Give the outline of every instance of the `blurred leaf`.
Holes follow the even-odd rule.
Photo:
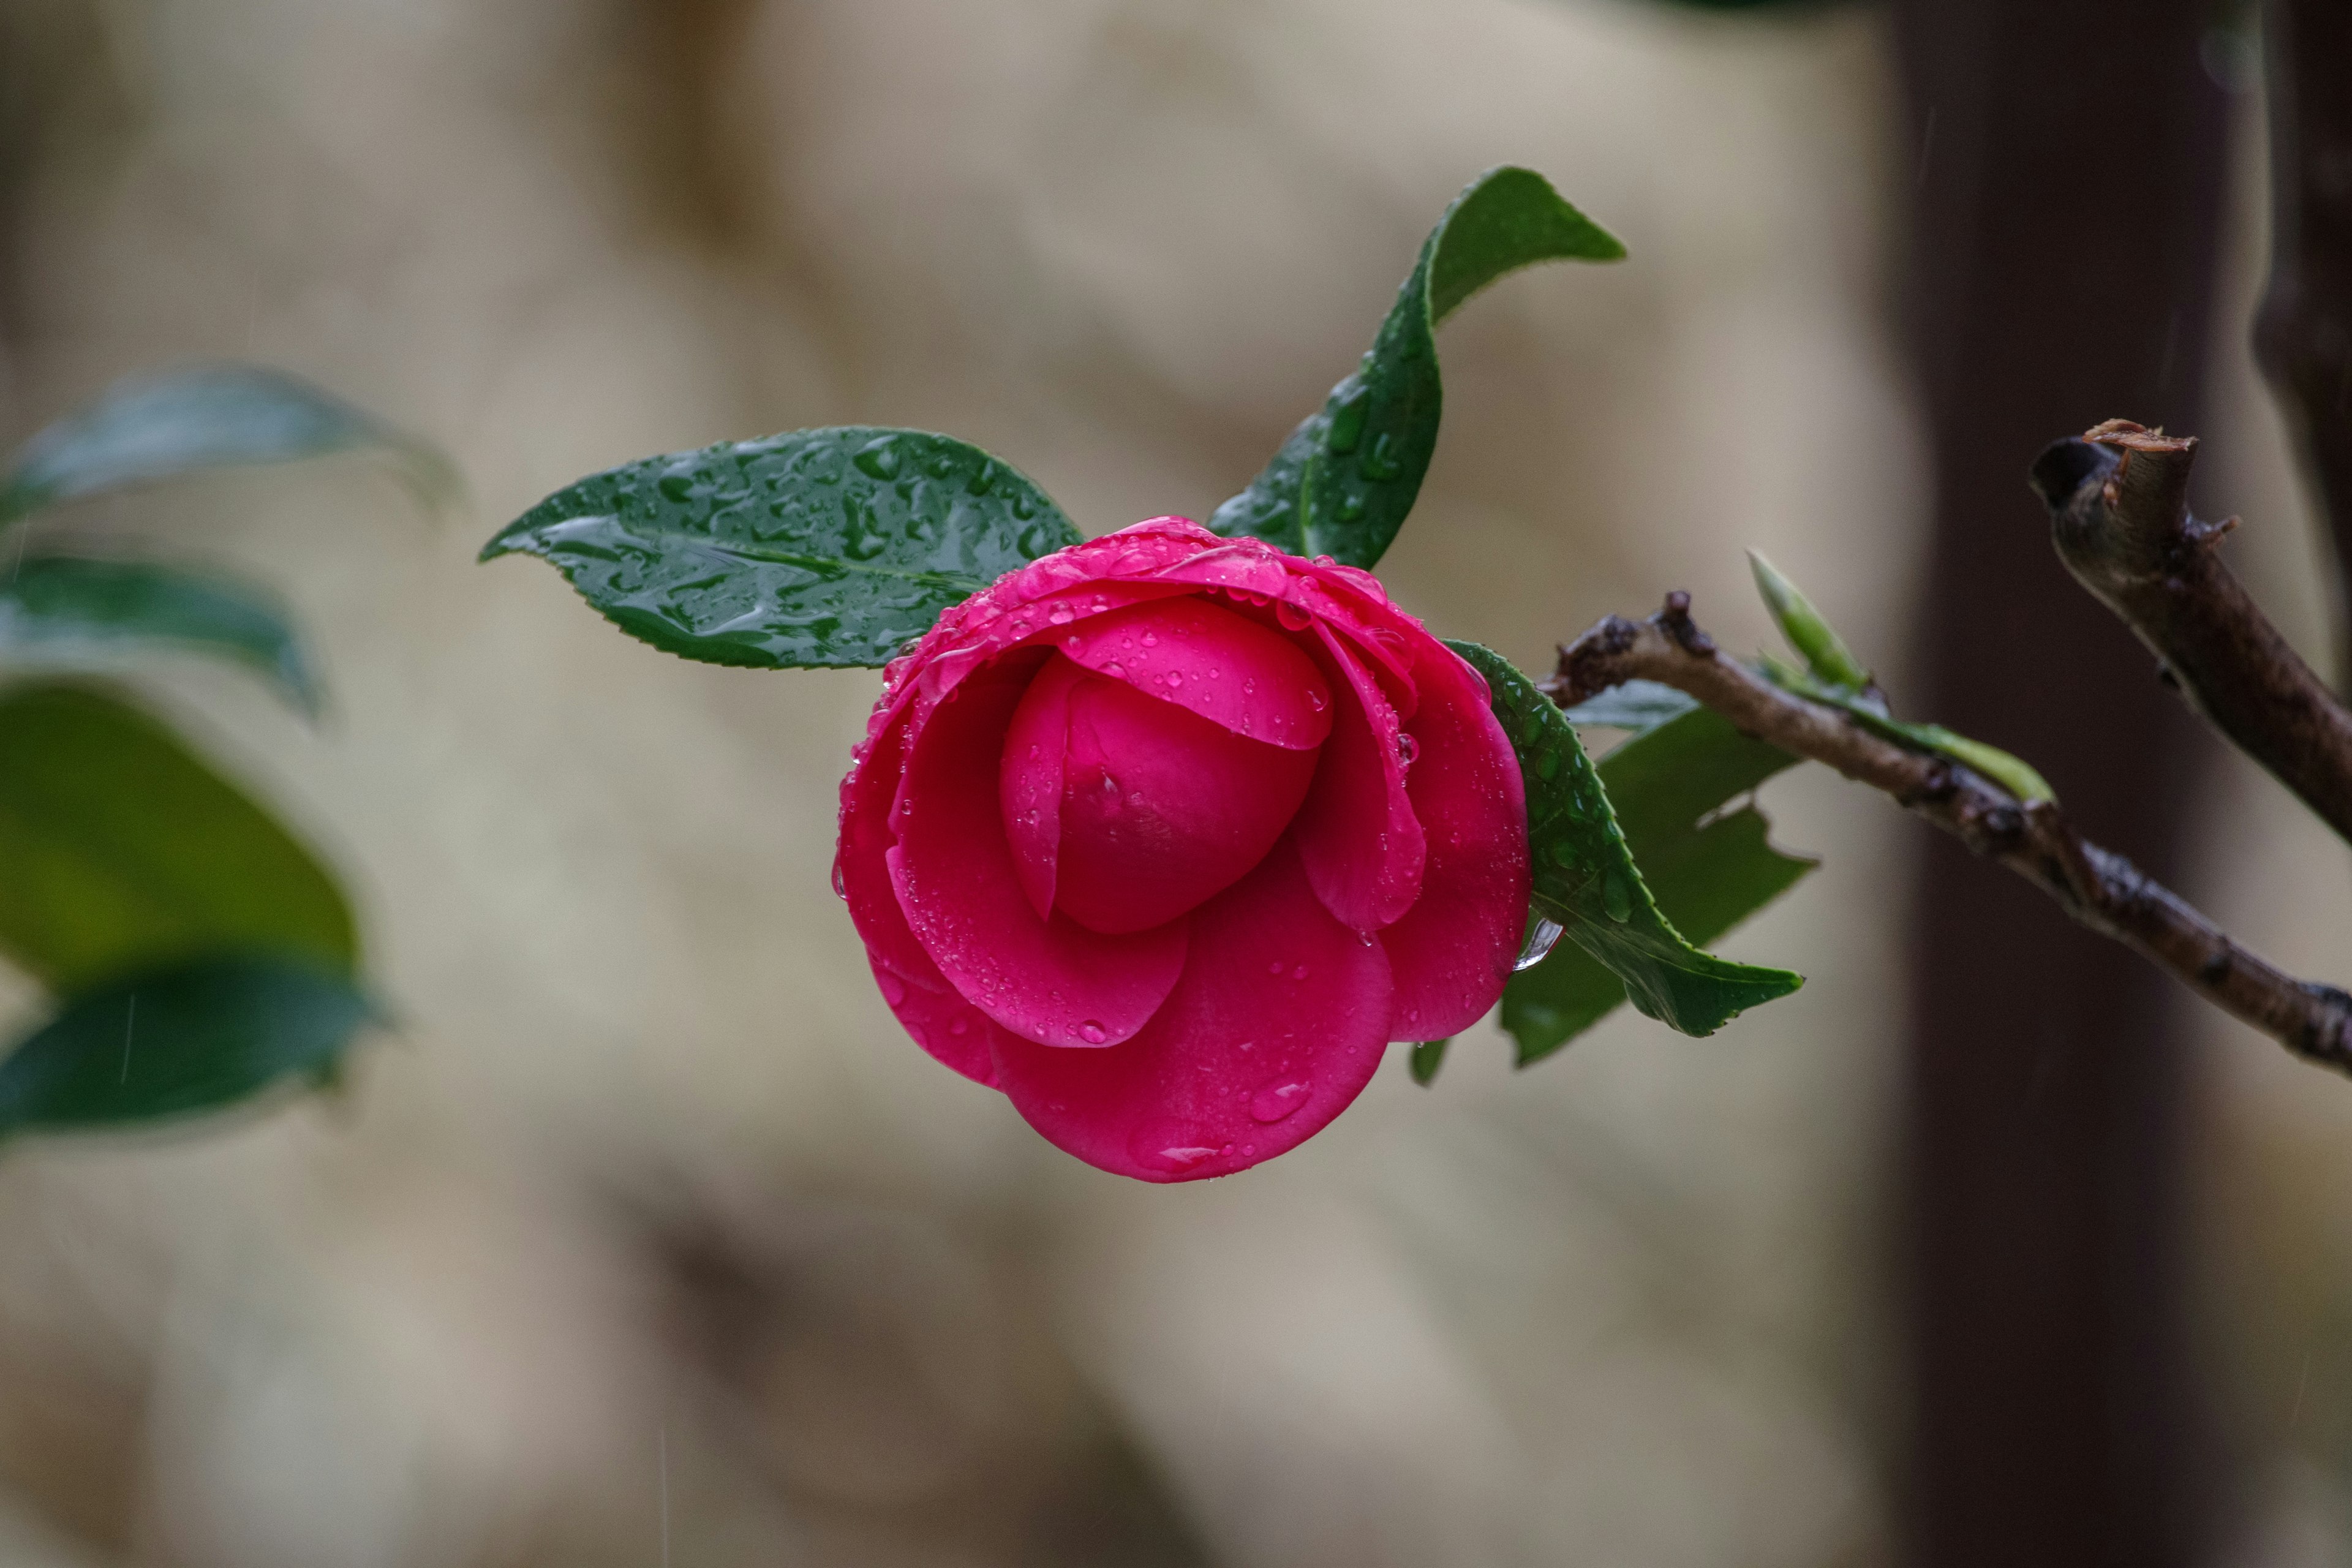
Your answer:
[[[1014,567],[1081,541],[1073,525],[1030,479],[982,450],[941,435],[867,427],[837,427],[797,432],[645,459],[591,477],[552,495],[493,538],[481,558],[527,552],[554,563],[589,603],[626,632],[669,652],[713,663],[766,668],[880,666],[943,611]]]
[[[29,660],[50,664],[83,662],[130,647],[164,644],[226,657],[258,669],[308,710],[315,710],[319,696],[299,639],[273,605],[247,587],[232,581],[150,563],[43,555],[24,560],[11,576],[0,580],[0,661]]]
[[[1874,682],[1844,642],[1796,585],[1759,552],[1748,551],[1753,577],[1769,613],[1789,646],[1801,658],[1816,680],[1861,691],[1869,689]]]
[[[1409,1058],[1410,1074],[1416,1084],[1426,1087],[1433,1083],[1444,1061],[1450,1041],[1450,1037],[1416,1043],[1412,1047]]]
[[[1771,847],[1767,820],[1750,801],[1725,807],[1797,760],[1738,732],[1726,719],[1668,687],[1611,702],[1622,687],[1564,713],[1573,722],[1641,730],[1601,759],[1597,768],[1629,847],[1663,913],[1695,946],[1712,943],[1796,882],[1817,863]],[[1516,1039],[1519,1066],[1540,1060],[1625,1001],[1625,987],[1609,970],[1576,944],[1563,942],[1540,963],[1514,975],[1504,995],[1501,1025]],[[1648,726],[1631,721],[1644,704],[1673,715]],[[1656,692],[1681,699],[1679,709]]]
[[[69,998],[56,1016],[0,1059],[0,1138],[26,1130],[124,1127],[226,1107],[292,1077],[323,1081],[332,1074],[353,1037],[373,1016],[369,1003],[347,979],[279,957],[238,954],[197,958],[100,986]]]
[[[350,908],[331,875],[272,816],[214,772],[159,721],[93,687],[42,682],[0,691],[0,950],[55,989],[70,994],[118,976],[205,952],[233,949],[283,952],[347,973],[355,967],[357,943]]]
[[[1495,712],[1519,756],[1527,792],[1535,907],[1564,926],[1568,937],[1615,975],[1638,1010],[1685,1034],[1706,1036],[1748,1008],[1789,994],[1803,983],[1795,973],[1728,962],[1694,948],[1663,915],[1633,859],[1602,784],[1565,715],[1505,659],[1476,644],[1449,643],[1488,680]],[[1717,776],[1735,777],[1737,770],[1726,765]]]
[[[94,405],[40,431],[23,449],[0,489],[0,524],[62,501],[217,467],[286,461],[373,446],[400,458],[404,473],[428,500],[446,498],[457,489],[453,468],[438,453],[318,387],[284,373],[249,365],[219,363],[130,378],[115,384]]]
[[[1649,680],[1634,679],[1622,682],[1564,711],[1570,723],[1582,727],[1609,727],[1641,732],[1653,729],[1699,707],[1696,700],[1673,687]]]
[[[1482,174],[1445,210],[1359,370],[1335,387],[1323,408],[1297,426],[1256,480],[1218,508],[1207,526],[1224,536],[1254,536],[1296,555],[1326,555],[1367,569],[1380,560],[1413,505],[1435,445],[1441,415],[1442,387],[1433,336],[1436,324],[1477,290],[1507,272],[1543,260],[1622,258],[1623,246],[1560,197],[1540,174],[1507,165]]]

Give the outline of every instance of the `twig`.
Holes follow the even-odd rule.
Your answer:
[[[2213,549],[2236,522],[2200,523],[2187,510],[2186,491],[2197,441],[2169,437],[2124,420],[2111,420],[2045,449],[2032,468],[2032,480],[2051,510],[2056,552],[2076,579],[2128,626],[2162,662],[2162,671],[2192,708],[2281,780],[2345,837],[2352,841],[2352,716],[2278,633]]]
[[[1659,615],[1639,623],[1611,616],[1560,651],[1556,673],[1542,688],[1565,706],[1629,679],[1643,678],[1677,688],[1726,717],[1743,732],[1867,784],[1960,838],[1975,854],[2000,861],[2043,889],[2079,922],[2135,949],[2221,1007],[2310,1060],[2352,1073],[2352,995],[2333,986],[2296,980],[2235,942],[2209,920],[2122,857],[2081,838],[2053,801],[2024,805],[1983,777],[1950,761],[1905,748],[1864,729],[1839,710],[1783,690],[1718,651],[1689,616],[1687,594],[1675,593]]]
[[[2337,611],[2352,611],[2352,92],[2346,92],[2345,73],[2352,58],[2352,8],[2338,0],[2268,0],[2263,17],[2269,104],[2273,208],[2273,265],[2253,334],[2257,356],[2301,442],[2319,511],[2331,535],[2338,574]]]

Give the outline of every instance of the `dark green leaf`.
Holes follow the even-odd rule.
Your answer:
[[[1712,943],[1802,877],[1816,862],[1784,854],[1769,846],[1767,821],[1750,801],[1725,808],[1796,759],[1742,735],[1722,717],[1684,697],[1680,712],[1624,742],[1599,761],[1598,771],[1629,847],[1664,915],[1696,946]],[[1522,1067],[1547,1056],[1625,1001],[1625,988],[1611,972],[1573,942],[1561,942],[1542,962],[1515,975],[1505,992],[1501,1024],[1514,1037]],[[1640,729],[1636,703],[1612,708],[1596,700],[1567,711],[1572,721]]]
[[[865,426],[802,431],[646,459],[588,478],[549,498],[491,540],[481,558],[527,552],[553,563],[589,603],[625,631],[664,650],[712,663],[767,668],[881,666],[954,605],[1009,570],[1081,541],[1069,521],[1031,480],[978,448],[940,435]]]
[[[236,582],[143,563],[42,555],[27,559],[0,584],[0,662],[85,663],[134,647],[161,644],[224,656],[260,670],[305,708],[315,710],[317,692],[302,649],[292,629],[268,599]]]
[[[92,687],[43,683],[0,691],[0,950],[55,989],[70,994],[120,975],[205,952],[233,949],[285,952],[345,973],[354,968],[357,946],[352,916],[340,889],[316,858],[268,814],[217,774],[154,718]]]
[[[1638,1010],[1688,1035],[1707,1035],[1747,1008],[1788,994],[1801,984],[1801,977],[1787,972],[1730,963],[1692,947],[1660,911],[1632,857],[1603,784],[1565,716],[1507,660],[1476,644],[1449,643],[1488,679],[1495,712],[1520,758],[1527,791],[1535,908],[1562,924],[1568,937],[1615,975]]]
[[[318,387],[282,373],[249,365],[218,363],[119,381],[92,405],[42,430],[24,448],[0,490],[0,523],[65,500],[215,467],[286,461],[363,447],[383,448],[401,459],[407,477],[430,498],[455,491],[455,473],[437,453]]]
[[[1324,407],[1296,428],[1255,481],[1218,508],[1207,526],[1227,537],[1253,536],[1297,555],[1325,555],[1368,569],[1381,556],[1412,509],[1435,445],[1441,415],[1442,386],[1433,337],[1435,325],[1470,296],[1506,272],[1551,259],[1612,260],[1623,257],[1623,246],[1560,197],[1539,174],[1507,165],[1486,173],[1457,197],[1439,220],[1359,370],[1334,387]]]
[[[1450,1041],[1449,1037],[1416,1043],[1412,1047],[1409,1058],[1410,1074],[1416,1084],[1426,1087],[1433,1083],[1444,1061]]]
[[[69,999],[56,1016],[0,1059],[0,1138],[29,1130],[121,1128],[225,1108],[289,1079],[326,1079],[358,1031],[373,1018],[369,1002],[345,978],[274,955],[239,954],[197,958],[86,991]]]

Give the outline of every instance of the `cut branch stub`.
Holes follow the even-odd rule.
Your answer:
[[[2158,657],[2169,680],[2198,713],[2275,775],[2346,838],[2352,841],[2352,717],[2268,620],[2213,549],[2231,525],[2200,523],[2187,510],[2187,486],[2197,444],[2117,419],[2047,447],[2032,467],[2031,480],[2050,509],[2056,552],[2077,580],[2129,626]]]

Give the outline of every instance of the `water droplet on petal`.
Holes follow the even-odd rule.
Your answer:
[[[1089,1045],[1101,1045],[1107,1038],[1107,1031],[1101,1024],[1090,1018],[1078,1025],[1076,1031],[1079,1037]]]
[[[1416,738],[1411,734],[1401,731],[1397,737],[1397,749],[1402,764],[1409,769],[1419,759],[1420,746]]]
[[[1306,1079],[1286,1078],[1271,1081],[1257,1089],[1251,1100],[1250,1112],[1253,1118],[1262,1123],[1273,1123],[1287,1118],[1307,1102],[1311,1093],[1311,1081]]]
[[[1277,622],[1286,629],[1298,632],[1307,629],[1313,625],[1313,617],[1308,612],[1286,598],[1276,602],[1275,606]]]
[[[1295,966],[1291,972],[1291,978],[1295,981],[1304,981],[1309,975],[1309,969],[1307,965],[1301,963]]]
[[[895,1008],[906,1000],[907,991],[905,984],[897,974],[887,971],[877,971],[877,977],[879,988],[887,1005]]]

